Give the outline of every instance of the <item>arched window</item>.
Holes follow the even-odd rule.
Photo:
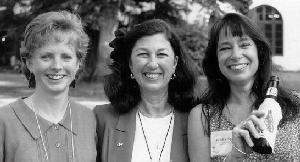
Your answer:
[[[262,5],[255,8],[251,10],[250,15],[249,13],[250,18],[254,20],[265,34],[271,46],[273,55],[276,56],[283,56],[283,24],[282,17],[278,10],[270,6],[266,5]]]

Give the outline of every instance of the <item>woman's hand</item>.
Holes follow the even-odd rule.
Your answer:
[[[262,119],[262,117],[265,115],[263,111],[254,110],[251,114],[247,119],[243,121],[233,128],[232,135],[232,146],[233,144],[232,150],[230,154],[231,157],[237,158],[241,158],[244,156],[243,153],[249,153],[254,145],[253,141],[251,137],[258,138],[260,137],[259,132],[260,130],[264,130],[266,127]]]

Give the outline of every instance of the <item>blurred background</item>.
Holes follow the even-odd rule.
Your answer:
[[[300,0],[242,0],[0,0],[0,106],[4,105],[15,100],[17,98],[30,95],[34,90],[27,88],[27,82],[21,71],[20,59],[19,55],[20,43],[23,39],[23,33],[26,26],[32,18],[43,12],[58,10],[66,10],[79,14],[86,25],[86,30],[91,40],[84,73],[81,76],[80,80],[75,89],[71,89],[71,96],[75,97],[78,101],[92,108],[96,104],[102,104],[108,102],[104,95],[102,83],[103,76],[110,73],[107,65],[110,61],[108,57],[111,49],[108,44],[114,37],[113,33],[117,29],[121,27],[129,28],[133,25],[152,18],[160,18],[166,20],[175,27],[192,63],[192,67],[199,79],[199,83],[195,90],[195,95],[199,97],[206,86],[205,77],[202,72],[201,63],[207,42],[210,25],[224,14],[230,12],[237,12],[246,15],[254,21],[255,21],[265,34],[271,45],[273,53],[272,57],[273,61],[274,73],[280,76],[281,81],[280,84],[296,92],[300,92],[300,29],[300,12],[296,11],[300,8]]]

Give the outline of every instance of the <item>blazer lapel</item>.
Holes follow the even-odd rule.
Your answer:
[[[175,121],[173,130],[173,134],[171,148],[171,161],[174,162],[186,162],[190,160],[188,160],[187,145],[187,117],[188,117],[187,113],[175,112]]]
[[[137,110],[136,108],[125,114],[121,114],[119,117],[118,123],[117,123],[115,131],[115,142],[113,148],[115,148],[116,154],[115,153],[116,156],[114,157],[116,162],[131,162],[131,160],[133,145],[135,135],[136,123],[136,114]]]

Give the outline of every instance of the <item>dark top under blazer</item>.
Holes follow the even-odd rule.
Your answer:
[[[135,108],[129,112],[124,114],[120,114],[116,112],[114,108],[109,104],[104,105],[99,105],[95,107],[94,111],[96,115],[98,140],[97,147],[97,162],[131,162],[132,151],[135,134],[136,124],[136,115],[137,109]],[[187,149],[187,122],[188,114],[175,111],[175,121],[173,130],[173,134],[171,148],[171,154],[170,156],[171,162],[187,162],[189,161]]]

